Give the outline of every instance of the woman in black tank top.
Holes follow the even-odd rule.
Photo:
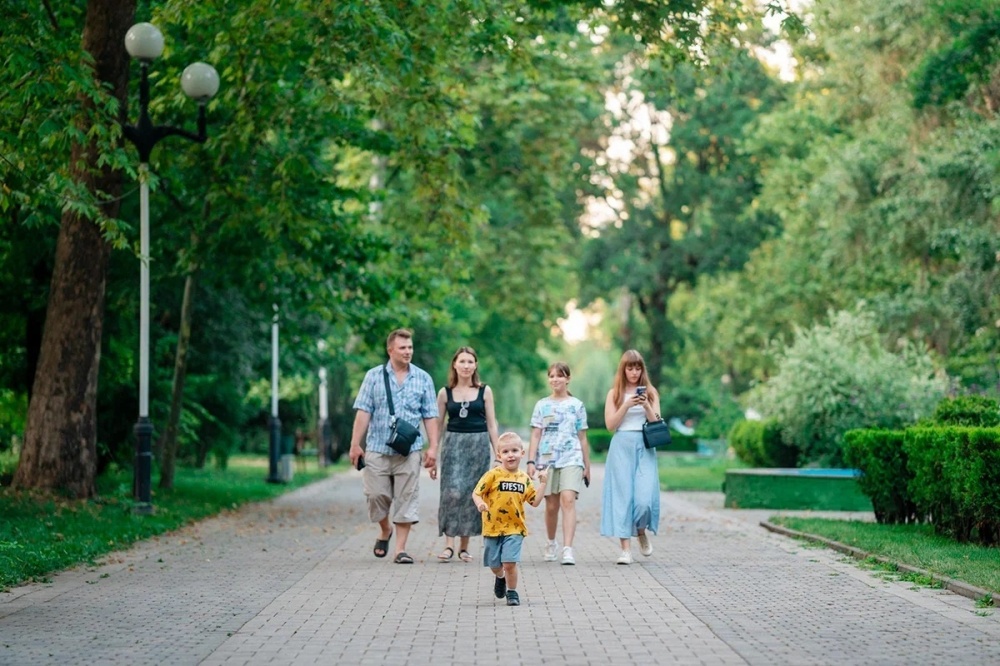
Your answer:
[[[449,562],[455,555],[455,538],[459,538],[458,555],[464,563],[472,560],[468,550],[470,537],[482,534],[482,517],[472,501],[472,495],[476,482],[488,471],[496,457],[495,449],[498,433],[492,390],[479,380],[477,355],[471,347],[461,347],[456,352],[450,365],[447,385],[438,392],[439,431],[444,433],[438,456],[441,487],[439,510],[439,532],[446,537],[446,546],[438,557],[441,562]]]

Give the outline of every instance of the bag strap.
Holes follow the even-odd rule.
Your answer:
[[[388,405],[390,417],[395,418],[393,401],[391,387],[390,387],[388,371],[386,369],[383,365],[383,374]]]

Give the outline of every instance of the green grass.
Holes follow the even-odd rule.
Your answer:
[[[663,490],[672,491],[721,491],[727,469],[747,467],[741,461],[722,458],[704,457],[693,454],[666,454],[658,456],[660,485]]]
[[[884,525],[852,521],[777,516],[771,518],[771,522],[795,530],[828,538],[899,563],[921,568],[932,573],[952,578],[995,592],[1000,592],[1000,549],[960,543],[935,534],[929,525]]]
[[[153,487],[154,514],[145,516],[134,514],[131,496],[132,480],[130,471],[108,474],[98,479],[99,496],[91,500],[74,500],[13,491],[7,488],[0,490],[0,514],[5,518],[0,523],[0,591],[27,581],[46,582],[48,574],[82,563],[90,563],[109,552],[126,548],[134,542],[154,536],[245,503],[269,499],[326,476],[334,470],[347,468],[344,462],[322,470],[313,462],[305,472],[296,469],[293,482],[288,484],[270,484],[265,482],[268,464],[267,458],[233,456],[226,470],[210,469],[178,469],[173,491],[162,491]]]

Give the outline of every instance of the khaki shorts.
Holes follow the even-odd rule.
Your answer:
[[[547,468],[548,478],[545,488],[544,496],[556,495],[564,491],[573,491],[578,495],[584,487],[583,476],[584,468],[579,466],[569,466],[562,468]]]
[[[362,472],[364,493],[367,501],[370,522],[378,522],[387,517],[394,523],[405,524],[419,522],[419,475],[421,467],[421,452],[417,451],[405,456],[381,454],[376,452],[366,452],[365,457],[366,465]]]

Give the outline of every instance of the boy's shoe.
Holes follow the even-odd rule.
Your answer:
[[[572,547],[567,546],[563,548],[562,555],[562,565],[575,565],[575,559]]]
[[[506,592],[507,606],[519,606],[520,604],[518,593],[514,590],[510,590]]]
[[[640,551],[642,555],[647,557],[652,555],[653,551],[653,547],[651,543],[647,532],[642,534],[638,535],[638,540],[640,547]]]
[[[494,588],[494,593],[497,599],[503,599],[506,591],[506,582],[505,577],[499,577],[495,579]]]
[[[546,545],[544,553],[544,561],[551,562],[556,561],[557,557],[557,550],[558,546],[556,540],[550,540]]]
[[[624,565],[628,565],[634,562],[630,550],[623,550],[620,555],[615,564]]]

